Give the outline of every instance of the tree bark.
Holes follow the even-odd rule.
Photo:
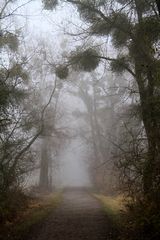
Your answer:
[[[142,117],[146,133],[148,142],[148,156],[144,165],[143,178],[143,185],[144,195],[148,197],[153,199],[153,191],[155,192],[159,190],[155,188],[155,183],[158,184],[160,183],[155,181],[159,181],[158,177],[160,173],[160,158],[159,160],[160,152],[160,140],[159,123],[159,119],[157,116],[157,104],[159,104],[154,101],[155,98],[154,93],[154,84],[153,71],[150,67],[148,68],[147,77],[148,84],[146,87],[146,82],[145,82],[141,72],[139,70],[139,65],[136,59],[135,61],[136,79],[139,88],[141,107],[141,109]],[[155,201],[157,202],[160,200],[158,195],[157,194]]]
[[[41,154],[40,172],[39,187],[43,190],[48,190],[49,186],[49,164],[48,149],[47,144],[48,146],[46,139],[42,141]]]
[[[156,0],[156,3],[158,10],[160,16],[160,0]]]

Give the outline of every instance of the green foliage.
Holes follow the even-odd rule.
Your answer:
[[[121,13],[117,12],[119,13],[114,13],[111,17],[110,22],[111,20],[112,30],[112,39],[113,43],[116,48],[122,47],[127,45],[127,41],[130,37],[131,27],[132,29],[132,27],[127,15],[123,13]]]
[[[79,51],[79,49],[77,49],[77,51],[71,53],[69,60],[71,64],[74,69],[79,71],[80,70],[84,71],[89,72],[93,71],[99,65],[100,59],[96,50],[95,49],[90,47],[90,48],[87,49],[83,51]]]
[[[121,47],[126,46],[127,42],[128,41],[130,37],[130,33],[132,28],[132,26],[129,20],[127,15],[123,13],[113,13],[113,14],[106,18],[105,20],[100,18],[93,22],[92,25],[90,29],[91,34],[99,35],[101,36],[105,35],[112,34],[112,41],[115,47],[117,48]]]
[[[53,10],[58,4],[58,0],[42,0],[43,6],[44,4],[44,9],[49,10]]]
[[[66,79],[68,77],[69,71],[67,66],[63,65],[59,65],[56,69],[56,70],[55,72],[57,76],[61,79]]]
[[[14,102],[15,103],[20,101],[24,96],[24,92],[22,90],[18,89],[12,89],[12,86],[8,86],[5,84],[0,84],[0,109],[1,111],[5,111],[5,108],[9,106],[9,104]]]
[[[127,71],[125,70],[129,67],[128,62],[128,60],[126,56],[120,55],[119,55],[116,60],[115,60],[110,63],[111,69],[112,71],[117,73],[121,74],[125,71]]]
[[[29,115],[24,106],[26,100],[22,101],[26,97],[27,87],[23,84],[27,84],[29,76],[25,68],[25,58],[21,64],[22,58],[18,52],[19,38],[18,40],[19,35],[17,30],[14,31],[14,27],[10,17],[11,16],[10,11],[14,9],[12,5],[13,1],[3,1],[2,8],[0,23],[1,23],[0,36],[1,65],[0,68],[0,222],[4,220],[9,220],[15,217],[17,212],[21,209],[21,203],[24,207],[25,197],[18,187],[24,178],[24,173],[26,173],[33,164],[33,156],[27,148],[24,155],[20,155],[27,145],[32,135],[32,133],[24,129],[24,118]],[[7,15],[7,20],[2,21]]]
[[[9,77],[12,78],[21,78],[23,81],[24,79],[23,83],[27,83],[28,81],[28,74],[23,68],[22,64],[16,63],[14,64],[13,65],[11,69],[9,69]]]
[[[99,19],[99,15],[97,11],[96,10],[100,8],[100,7],[105,5],[106,4],[106,0],[79,0],[81,1],[77,1],[77,3],[75,3],[77,7],[80,14],[80,17],[86,21],[90,23],[93,23]]]
[[[8,87],[5,82],[0,81],[0,109],[3,110],[1,109],[6,107],[6,105],[8,105],[8,101],[9,91]]]
[[[92,10],[95,9],[95,1],[91,0],[87,1],[88,0],[81,0],[81,2],[80,0],[81,4],[77,4],[77,7],[80,14],[81,18],[88,22],[92,23],[95,22],[95,21],[98,17],[97,13],[94,11]]]
[[[2,33],[0,37],[0,48],[7,46],[11,49],[9,50],[16,51],[18,48],[18,44],[19,44],[17,36],[15,34],[8,32],[4,33]]]
[[[15,83],[18,81],[16,80],[24,80],[25,84],[28,80],[28,76],[27,72],[23,69],[21,64],[15,63],[10,69],[6,69],[2,68],[0,70],[0,108],[4,110],[10,103],[15,104],[19,102],[23,97],[24,99],[25,93],[23,89],[17,87]]]
[[[142,22],[138,24],[135,25],[135,29],[134,29],[136,37],[139,38],[139,36],[143,37],[145,42],[150,44],[150,43],[152,44],[157,41],[159,40],[160,36],[160,23],[159,19],[152,17],[145,17]]]
[[[108,35],[111,31],[112,27],[111,24],[104,20],[100,19],[94,23],[93,24],[90,29],[91,34],[99,35],[103,36],[104,35]]]
[[[3,198],[5,197],[5,202],[9,201],[8,196],[11,197],[13,193],[12,192],[10,196],[10,191],[16,192],[15,186],[17,186],[22,178],[22,169],[29,169],[26,167],[30,162],[23,157],[19,160],[15,161],[15,156],[21,151],[24,146],[24,137],[25,139],[25,144],[27,135],[25,131],[23,131],[22,125],[24,114],[23,101],[26,96],[26,92],[24,88],[24,84],[28,83],[28,73],[24,68],[24,64],[19,62],[20,57],[18,51],[17,53],[19,43],[18,38],[18,31],[13,32],[13,25],[12,30],[5,28],[4,30],[2,24],[0,32],[0,49],[2,54],[4,51],[4,56],[1,56],[0,77],[0,143],[0,214],[5,214],[5,210],[9,214],[14,211],[14,206],[8,206],[6,210],[6,206],[3,206]],[[9,203],[7,204],[11,204],[15,205],[15,202]],[[7,4],[4,10],[7,11]],[[8,1],[8,4],[12,2],[14,1]],[[5,26],[9,28],[10,24]]]

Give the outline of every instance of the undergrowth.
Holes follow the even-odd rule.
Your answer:
[[[151,203],[144,200],[134,202],[130,199],[124,199],[121,196],[113,197],[98,194],[94,194],[95,197],[102,202],[105,211],[106,211],[107,215],[116,229],[118,229],[118,237],[115,239],[122,240],[159,240],[160,238],[160,212],[156,205]]]
[[[19,240],[17,239],[22,239],[24,235],[28,233],[31,227],[39,223],[47,217],[54,209],[57,206],[61,199],[61,193],[55,193],[44,196],[40,198],[33,198],[28,202],[28,206],[24,209],[25,210],[18,213],[20,214],[16,216],[16,218],[9,221],[8,220],[0,226],[2,230],[0,236],[0,240],[10,240],[14,239]]]

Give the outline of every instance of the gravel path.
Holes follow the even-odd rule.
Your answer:
[[[27,236],[26,240],[108,240],[113,239],[115,234],[112,228],[112,224],[111,224],[102,207],[98,201],[88,193],[86,191],[78,190],[68,191],[64,192],[63,200],[57,209],[53,211],[47,219],[43,222],[35,227]]]

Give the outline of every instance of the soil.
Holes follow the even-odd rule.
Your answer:
[[[103,208],[99,202],[90,194],[86,190],[76,189],[78,190],[69,190],[64,192],[62,201],[56,209],[52,212],[50,214],[46,219],[32,228],[25,238],[25,240],[105,240],[116,239],[116,232],[110,219],[105,213]]]

